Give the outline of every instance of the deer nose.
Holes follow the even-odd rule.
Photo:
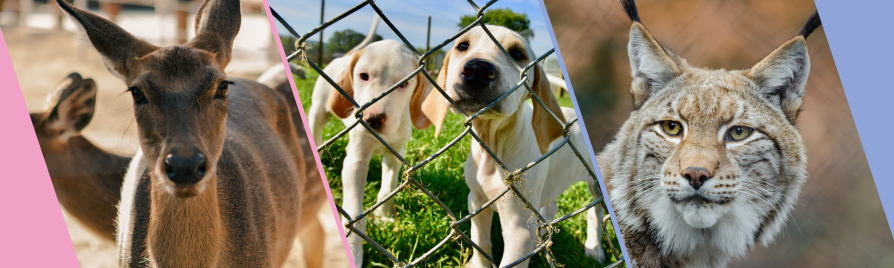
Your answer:
[[[384,113],[380,113],[378,114],[372,114],[366,117],[364,120],[370,127],[377,131],[381,129],[384,125],[386,119],[386,115]]]
[[[485,87],[491,85],[497,76],[496,70],[493,64],[483,60],[478,59],[474,59],[466,62],[461,71],[461,80],[467,85],[474,87]]]
[[[165,171],[168,178],[176,185],[190,185],[198,183],[204,176],[206,172],[206,157],[195,149],[193,154],[185,156],[178,155],[178,151],[175,147],[166,155],[164,163]]]
[[[710,172],[706,169],[701,167],[688,167],[682,171],[682,175],[688,180],[690,185],[695,189],[698,190],[711,176]]]

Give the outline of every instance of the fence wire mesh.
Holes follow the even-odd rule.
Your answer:
[[[352,115],[358,119],[317,147],[319,153],[360,125],[376,138],[387,150],[401,162],[404,169],[399,185],[391,192],[358,215],[351,215],[340,206],[336,205],[338,213],[347,220],[344,224],[346,236],[357,235],[382,253],[393,262],[393,267],[414,267],[423,262],[447,244],[461,240],[467,242],[475,250],[484,256],[495,268],[499,263],[458,227],[467,222],[510,192],[520,199],[538,222],[536,233],[537,242],[533,251],[503,267],[514,267],[541,252],[546,253],[546,259],[551,267],[562,267],[549,249],[553,244],[552,237],[559,229],[553,225],[576,216],[598,205],[607,211],[598,183],[592,184],[599,197],[587,205],[556,219],[548,220],[525,198],[519,180],[527,171],[551,156],[565,145],[569,146],[592,178],[597,179],[596,174],[572,141],[569,130],[577,122],[578,118],[563,123],[543,102],[528,83],[528,71],[555,52],[554,48],[541,55],[523,67],[511,60],[520,71],[519,81],[513,87],[476,113],[470,115],[461,109],[447,94],[425,68],[429,57],[476,26],[481,28],[507,59],[513,59],[483,23],[485,10],[498,1],[492,0],[480,7],[471,0],[466,1],[476,10],[476,20],[452,36],[423,53],[418,52],[415,48],[393,24],[373,0],[366,0],[301,36],[271,7],[271,13],[288,32],[298,39],[295,44],[297,50],[288,56],[289,62],[299,59],[311,67],[351,103],[355,110]],[[386,24],[417,57],[417,68],[377,97],[367,103],[359,104],[314,62],[305,56],[308,48],[306,42],[308,38],[366,6],[370,6]],[[460,113],[466,118],[463,131],[447,144],[435,153],[415,164],[410,162],[399,153],[362,119],[364,110],[391,93],[401,85],[420,73],[429,80],[436,90]],[[532,100],[543,107],[553,119],[563,126],[563,135],[559,144],[549,149],[547,153],[524,167],[512,170],[506,166],[472,129],[472,122],[519,88],[523,88],[530,93]],[[438,198],[415,178],[418,171],[456,145],[467,136],[471,136],[493,159],[504,171],[507,187],[496,196],[465,217],[459,218]],[[407,189],[409,185],[414,186],[435,202],[448,216],[451,221],[449,234],[432,248],[420,256],[408,261],[400,260],[360,229],[359,222],[399,193]],[[605,267],[619,267],[624,264],[624,260],[612,242],[607,227],[611,223],[609,215],[603,217],[602,232],[610,252],[617,261]]]

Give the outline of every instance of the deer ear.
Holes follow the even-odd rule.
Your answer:
[[[802,105],[806,82],[808,78],[810,63],[806,41],[803,36],[797,36],[782,45],[750,69],[746,76],[752,79],[758,86],[760,93],[764,98],[777,105],[786,116],[789,122],[794,124]]]
[[[534,80],[532,89],[537,96],[546,106],[540,105],[537,101],[533,101],[533,113],[532,124],[536,138],[541,154],[546,154],[552,141],[562,136],[564,126],[558,122],[551,116],[547,110],[551,111],[564,123],[565,119],[561,109],[552,91],[544,70],[537,64],[534,69]]]
[[[346,92],[353,99],[353,73],[354,67],[362,54],[363,54],[363,49],[344,56],[346,57],[352,57],[345,67],[334,80],[340,88]],[[327,104],[331,112],[340,118],[345,118],[353,112],[355,108],[349,99],[336,90],[331,92]]]
[[[416,76],[417,83],[410,102],[410,112],[411,118],[415,127],[420,130],[424,130],[433,124],[423,112],[423,104],[430,92],[432,87],[427,77],[420,72]]]
[[[640,22],[634,22],[631,27],[630,32],[630,39],[628,45],[628,52],[633,80],[631,88],[635,107],[638,108],[647,100],[650,95],[664,87],[666,83],[675,77],[680,74],[680,70],[673,58],[664,48],[663,49]]]
[[[102,59],[108,71],[129,85],[136,78],[136,74],[139,69],[141,64],[139,59],[148,54],[158,49],[158,47],[136,38],[110,21],[86,11],[75,8],[63,0],[56,0],[59,6],[74,19],[79,27],[88,37],[92,45],[102,56]]]
[[[231,59],[233,44],[234,40],[240,29],[241,23],[241,6],[239,0],[205,0],[201,5],[196,15],[195,28],[196,36],[186,45],[188,46],[200,49],[214,53],[217,66],[220,70],[224,70]]]
[[[436,138],[439,134],[448,110],[449,109],[447,100],[444,97],[438,90],[434,89],[435,90],[430,90],[421,106],[421,110],[430,121],[431,123],[435,125],[435,136]],[[446,53],[443,62],[443,64],[438,74],[437,83],[440,88],[446,91],[446,82],[448,74],[449,64],[449,60],[451,56],[452,49]]]
[[[64,142],[71,137],[79,135],[82,130],[89,124],[95,112],[95,107],[97,91],[96,83],[91,79],[84,79],[77,73],[73,73],[63,80],[55,91],[51,94],[47,104],[50,112],[46,122],[48,128],[52,129],[60,135],[57,138]]]

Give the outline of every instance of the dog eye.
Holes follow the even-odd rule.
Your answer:
[[[729,131],[727,136],[727,140],[732,141],[739,141],[743,140],[748,137],[752,134],[753,130],[752,128],[743,126],[733,126]]]
[[[456,47],[457,50],[462,52],[468,50],[469,46],[469,43],[467,42],[460,42]]]
[[[403,83],[398,87],[400,88],[404,88],[408,86],[409,82],[410,81],[408,81]]]
[[[131,87],[127,89],[131,94],[134,100],[135,105],[136,104],[144,104],[148,103],[147,99],[145,97],[144,93],[139,88],[135,87]]]
[[[509,52],[510,55],[514,60],[519,61],[523,60],[525,59],[525,55],[521,50],[517,50],[517,49]]]
[[[361,80],[366,81],[370,80],[369,79],[369,75],[366,73],[362,73],[358,76],[360,76]]]
[[[228,85],[233,84],[233,82],[224,80],[218,86],[217,90],[217,94],[214,96],[217,98],[223,98],[227,97],[228,91]]]
[[[664,121],[662,122],[661,123],[661,127],[664,132],[671,136],[678,136],[682,134],[682,132],[683,128],[681,123],[674,121]]]

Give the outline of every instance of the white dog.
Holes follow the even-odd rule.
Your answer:
[[[343,57],[334,60],[323,70],[361,106],[378,97],[413,72],[418,67],[414,53],[402,43],[394,40],[382,40],[350,52]],[[419,129],[426,129],[431,123],[420,110],[421,104],[431,87],[427,79],[419,73],[363,111],[362,119],[385,141],[398,153],[403,155],[405,146],[410,138],[413,126]],[[397,187],[402,163],[365,128],[360,124],[348,133],[349,139],[341,175],[343,184],[343,209],[353,217],[363,212],[363,200],[370,160],[375,155],[382,154],[382,183],[377,200],[381,200]],[[313,93],[309,119],[316,144],[323,144],[322,133],[331,113],[339,117],[346,126],[355,124],[354,106],[321,76],[316,82]],[[362,239],[356,235],[350,235],[349,241],[357,267],[362,265]],[[393,200],[389,200],[373,213],[377,217],[386,220],[393,220],[394,216]],[[359,230],[365,230],[365,219],[359,222]]]
[[[479,111],[512,88],[519,80],[521,69],[515,67],[515,63],[524,67],[537,57],[520,35],[504,27],[487,26],[494,36],[512,57],[506,57],[480,27],[476,27],[458,38],[448,53],[438,78],[438,83],[458,106],[469,115]],[[538,104],[530,105],[525,102],[531,95],[522,86],[472,122],[472,128],[510,171],[525,167],[536,160],[561,141],[563,126],[558,123]],[[518,184],[524,191],[525,197],[550,221],[557,215],[557,197],[575,182],[586,181],[593,197],[597,197],[594,186],[595,181],[571,149],[565,146],[550,157],[532,168],[520,178]],[[472,240],[490,255],[492,246],[490,234],[493,212],[499,213],[505,247],[500,268],[534,251],[537,223],[519,198],[509,192],[493,205],[472,218]],[[504,171],[478,143],[473,142],[465,167],[465,179],[471,191],[468,197],[469,211],[475,211],[507,188]],[[551,90],[545,73],[539,65],[528,71],[527,82],[548,107],[563,121],[575,118],[576,114],[572,108],[560,108]],[[596,206],[589,210],[585,253],[598,261],[604,261],[604,254],[600,244],[602,206]],[[431,90],[423,104],[423,110],[439,131],[448,108],[456,110],[437,90]],[[489,261],[475,250],[468,267],[491,267]],[[578,146],[586,144],[579,127],[575,125],[570,131],[573,142]],[[517,267],[528,267],[526,261]],[[586,158],[588,165],[592,165],[591,159]]]

